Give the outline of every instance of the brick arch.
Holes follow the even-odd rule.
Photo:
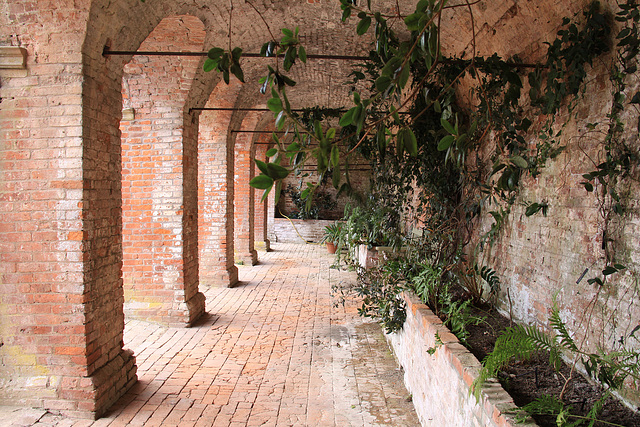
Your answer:
[[[2,119],[11,131],[2,154],[3,224],[7,238],[2,247],[3,257],[0,310],[2,376],[19,385],[10,391],[0,391],[2,401],[56,410],[72,415],[99,417],[136,381],[135,357],[123,348],[124,302],[123,279],[122,165],[120,123],[122,115],[122,80],[124,66],[132,57],[103,57],[102,52],[107,43],[114,50],[136,50],[165,17],[188,14],[201,19],[206,30],[205,46],[227,38],[228,1],[211,1],[198,8],[198,2],[106,0],[61,0],[57,2],[9,2],[18,7],[0,15],[2,40],[20,43],[28,52],[28,77],[2,81]],[[185,124],[182,137],[195,139],[195,128],[203,122],[203,116],[189,115],[188,108],[205,103],[216,81],[201,81],[200,72],[180,113]],[[285,13],[289,26],[306,13],[307,2],[259,2],[269,22],[278,22]],[[259,19],[247,20],[234,35],[234,41],[250,40],[254,45],[244,47],[254,49],[267,35]],[[185,203],[182,228],[194,227],[193,206]],[[322,0],[313,4],[314,10],[330,10],[339,14],[339,4]],[[224,157],[227,164],[233,164],[233,153],[226,148],[233,139],[224,131]],[[236,16],[248,16],[252,11],[238,1]],[[232,227],[226,227],[227,251],[233,251]],[[226,265],[227,281],[233,282],[233,268]],[[225,203],[226,216],[233,213],[233,203]],[[224,197],[233,195],[233,180]],[[188,305],[189,296],[185,294],[183,303]],[[182,258],[185,265],[195,260]],[[230,173],[227,166],[224,173],[228,180]],[[193,164],[185,174],[193,174]]]

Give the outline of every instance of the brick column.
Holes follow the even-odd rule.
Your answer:
[[[254,242],[255,248],[260,251],[266,252],[270,252],[270,242],[267,235],[268,224],[267,221],[268,217],[269,195],[264,202],[261,200],[264,192],[261,190],[255,190],[255,199],[254,203],[255,207],[255,220],[254,229],[255,233]],[[271,139],[268,134],[260,134],[261,136],[257,138],[256,150],[256,158],[266,162],[266,152],[269,147],[268,143]]]
[[[233,218],[234,214],[233,193],[234,189],[233,168],[233,148],[229,141],[229,124],[232,115],[232,111],[203,111],[200,115],[199,144],[199,174],[198,197],[200,280],[205,286],[234,286],[238,281],[238,271],[234,263]],[[228,86],[222,81],[214,90],[206,106],[228,108],[233,106],[241,88],[240,84],[234,78]]]
[[[204,295],[198,291],[197,235],[197,126],[183,110],[199,61],[196,57],[154,57],[136,56],[125,67],[122,89],[124,102],[134,109],[134,120],[122,121],[123,215],[123,234],[125,310],[128,316],[176,326],[190,324],[204,312]],[[141,46],[140,50],[162,50],[167,46],[179,50],[201,50],[204,42],[204,25],[196,18],[189,15],[163,19]]]
[[[266,234],[269,242],[273,241],[276,237],[274,232],[275,220],[275,190],[272,190],[269,194],[266,209],[267,207],[267,215],[266,219],[267,223]]]
[[[254,188],[249,185],[250,180],[255,176],[255,164],[253,160],[255,156],[255,148],[252,142],[252,133],[238,132],[235,141],[235,161],[234,165],[235,189],[234,202],[235,258],[236,262],[248,265],[255,265],[257,261],[257,253],[254,246],[254,203],[255,193]],[[240,130],[255,130],[258,118],[257,114],[253,113],[247,115],[243,121]]]
[[[0,227],[2,234],[0,245],[0,403],[58,410],[68,416],[93,417],[100,415],[136,381],[135,359],[130,351],[123,349],[123,297],[121,273],[122,258],[119,118],[121,113],[120,94],[121,66],[113,67],[102,56],[102,47],[85,43],[89,7],[83,2],[60,1],[51,4],[10,2],[11,13],[0,13],[0,40],[17,40],[27,51],[27,71],[23,77],[2,78],[0,118]]]

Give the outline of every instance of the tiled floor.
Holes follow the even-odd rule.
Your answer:
[[[274,252],[260,254],[261,262],[255,266],[239,266],[241,285],[230,289],[205,289],[208,315],[192,328],[167,328],[139,321],[128,321],[125,330],[125,346],[133,350],[137,358],[139,383],[104,416],[96,421],[74,420],[36,410],[23,410],[9,414],[10,425],[63,426],[352,426],[419,426],[408,392],[402,384],[402,374],[388,348],[378,325],[358,317],[355,300],[336,307],[331,294],[332,285],[356,279],[354,273],[329,268],[333,259],[322,246],[287,244],[273,244]],[[8,415],[8,407],[0,411],[0,426]]]

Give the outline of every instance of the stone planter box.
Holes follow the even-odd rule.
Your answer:
[[[319,242],[323,236],[327,225],[335,224],[335,220],[306,220],[294,219],[290,220],[285,218],[275,218],[272,227],[270,228],[268,237],[271,242],[300,243],[309,242]]]
[[[405,293],[404,297],[407,304],[407,317],[402,332],[387,334],[387,339],[404,371],[404,380],[407,388],[412,395],[414,405],[423,426],[479,427],[490,426],[521,426],[532,427],[537,425],[532,421],[522,424],[515,424],[513,411],[516,406],[509,394],[505,391],[497,381],[487,382],[483,388],[479,403],[470,391],[470,387],[480,370],[481,364],[442,323],[438,317],[412,293]],[[436,346],[436,332],[443,344],[431,355],[426,351]]]
[[[364,268],[371,268],[377,265],[379,261],[381,256],[386,252],[392,252],[395,250],[389,246],[375,246],[370,248],[366,245],[359,245],[357,248],[357,257],[359,265]],[[405,249],[401,248],[398,250],[402,251]]]

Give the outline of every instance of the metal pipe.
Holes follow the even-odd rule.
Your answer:
[[[156,56],[195,56],[204,57],[208,55],[208,52],[204,51],[200,52],[188,52],[166,51],[125,51],[111,50],[105,46],[103,50],[103,56],[116,55],[133,55]],[[308,59],[323,59],[346,60],[365,60],[369,58],[368,56],[340,55],[310,54],[306,54]],[[258,53],[243,53],[241,57],[250,58],[274,58],[273,56],[269,57],[264,56]]]
[[[237,108],[233,107],[195,107],[189,109],[189,114],[193,111],[241,111],[256,112],[271,111],[267,108],[245,108],[241,107]],[[291,111],[302,112],[307,110],[299,107],[298,109],[291,109]],[[345,113],[346,109],[339,108],[341,109],[326,109]]]
[[[103,50],[103,56],[116,55],[133,55],[156,56],[195,56],[204,57],[208,55],[207,51],[197,52],[160,51],[126,51],[110,50],[106,45]],[[307,59],[348,60],[368,60],[369,56],[345,55],[308,54]],[[506,65],[515,68],[535,68],[539,67],[546,68],[543,64],[520,63],[511,63],[507,62]],[[273,56],[269,57],[264,56],[258,53],[243,53],[241,57],[250,58],[274,58]],[[463,65],[464,60],[444,58],[439,61],[446,63],[459,63]],[[477,62],[484,62],[482,59]]]

